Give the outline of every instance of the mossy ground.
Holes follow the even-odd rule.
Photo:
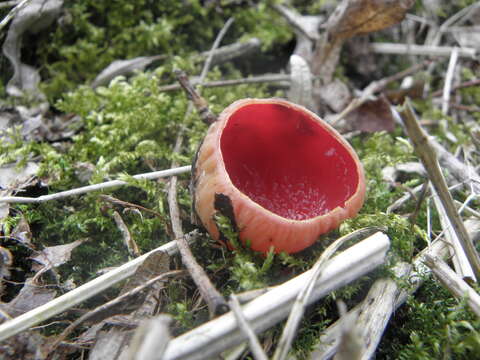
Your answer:
[[[62,281],[72,279],[79,285],[94,277],[98,270],[126,262],[130,258],[112,216],[113,209],[98,196],[105,193],[152,210],[159,214],[129,212],[121,214],[140,249],[145,252],[171,240],[165,181],[138,181],[128,175],[169,168],[173,160],[182,165],[189,165],[206,129],[195,113],[185,117],[188,102],[183,92],[159,92],[159,86],[175,82],[172,72],[173,68],[181,68],[191,74],[199,74],[202,64],[194,55],[209,48],[228,16],[235,16],[235,22],[224,43],[259,37],[263,45],[261,57],[215,67],[208,75],[208,80],[235,78],[262,71],[271,64],[283,68],[293,46],[293,32],[263,1],[251,7],[248,2],[155,1],[139,0],[132,2],[88,1],[66,1],[62,22],[39,34],[34,45],[24,50],[25,56],[41,69],[43,79],[42,86],[52,106],[51,113],[79,115],[82,125],[71,138],[56,143],[25,141],[16,133],[13,142],[0,144],[0,164],[33,158],[40,159],[40,177],[46,181],[47,187],[35,187],[23,196],[57,192],[88,184],[79,178],[77,168],[80,163],[92,164],[93,172],[87,183],[96,183],[115,178],[127,179],[129,186],[35,205],[14,205],[4,225],[4,235],[8,235],[22,217],[30,224],[34,243],[39,248],[71,242],[81,238],[90,239],[73,252],[72,260],[58,269]],[[194,254],[223,294],[276,284],[309,268],[328,243],[339,236],[367,226],[383,226],[393,242],[389,266],[401,259],[409,261],[415,253],[426,246],[426,214],[423,206],[414,225],[409,223],[406,216],[386,213],[386,208],[405,191],[400,187],[393,187],[383,180],[381,172],[384,167],[416,159],[401,131],[393,133],[362,134],[351,140],[364,165],[368,181],[367,201],[358,217],[347,221],[307,251],[293,256],[283,254],[264,258],[245,250],[233,252],[218,247],[208,238],[193,246]],[[467,359],[478,353],[480,345],[480,322],[466,309],[465,304],[454,299],[431,279],[427,279],[423,288],[394,314],[377,355],[378,359],[433,359],[446,358]],[[305,357],[317,341],[323,329],[337,318],[334,298],[342,298],[351,307],[362,299],[373,279],[386,275],[384,268],[317,303],[306,315],[293,349],[299,359]],[[178,334],[207,320],[206,308],[198,306],[195,286],[188,280],[177,280],[166,290],[167,300],[162,310],[175,317],[174,333]],[[130,78],[117,78],[107,86],[93,90],[88,85],[112,60],[164,53],[167,59]],[[233,101],[241,98],[283,96],[282,92],[266,85],[241,85],[233,87],[201,90],[216,114]],[[179,198],[185,230],[194,229],[189,220],[191,200],[188,190],[189,175],[180,176]],[[171,152],[180,128],[185,129],[186,144],[179,155]],[[426,117],[439,117],[428,100],[416,104]],[[459,140],[468,141],[468,128],[455,126],[455,134]],[[405,65],[395,62],[381,72],[386,76],[402,69]],[[464,90],[474,104],[480,97],[480,90],[471,88]],[[13,249],[17,267],[26,268],[20,249]],[[305,11],[320,8],[321,0],[305,6],[300,0],[298,6]],[[413,186],[423,183],[423,178],[412,175],[404,185]],[[13,280],[22,281],[29,274],[17,270]],[[275,338],[281,333],[277,327],[266,335]],[[415,203],[411,202],[402,212],[406,214],[413,210]],[[4,70],[2,79],[4,86],[10,72]],[[464,73],[465,80],[474,74]]]

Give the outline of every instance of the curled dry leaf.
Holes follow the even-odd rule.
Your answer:
[[[85,239],[80,239],[71,243],[63,245],[59,245],[45,248],[41,251],[37,251],[32,258],[35,262],[32,266],[33,271],[39,271],[44,272],[52,268],[57,267],[69,261],[71,256],[71,252],[77,247],[87,240]]]
[[[46,303],[54,299],[56,295],[56,291],[52,289],[37,283],[32,278],[28,278],[23,287],[14,299],[7,303],[0,303],[0,309],[11,317],[15,317],[20,315]]]
[[[330,37],[345,39],[358,35],[378,31],[394,25],[402,21],[408,10],[416,2],[413,0],[344,0],[336,9],[328,21],[327,28]]]
[[[39,98],[43,98],[43,94],[41,94],[37,86],[40,81],[40,77],[38,70],[26,64],[22,63],[21,59],[22,37],[26,32],[35,33],[52,23],[59,13],[63,4],[63,0],[32,0],[25,5],[14,17],[3,45],[2,51],[11,63],[14,69],[14,73],[7,86],[7,93],[12,96],[22,96],[25,91]]]

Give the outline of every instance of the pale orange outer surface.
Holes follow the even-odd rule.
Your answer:
[[[313,244],[320,235],[338,227],[343,220],[355,216],[363,205],[365,194],[365,179],[362,166],[355,152],[348,142],[342,138],[339,133],[315,114],[303,107],[281,99],[242,99],[228,106],[218,117],[218,121],[211,125],[199,151],[193,175],[196,179],[195,195],[195,210],[206,229],[214,239],[219,239],[219,233],[213,218],[215,213],[214,204],[215,193],[220,193],[229,197],[232,203],[240,238],[243,243],[248,239],[252,250],[266,253],[273,245],[275,253],[285,252],[292,253],[300,251]],[[225,168],[220,143],[222,132],[226,125],[230,115],[243,106],[251,104],[267,104],[265,103],[282,105],[302,112],[317,122],[344,146],[356,163],[358,174],[358,182],[357,187],[353,194],[345,203],[345,207],[338,207],[323,215],[303,220],[293,220],[278,215],[266,209],[251,199],[234,186]]]

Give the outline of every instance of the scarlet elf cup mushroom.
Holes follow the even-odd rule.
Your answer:
[[[365,195],[365,180],[362,166],[354,150],[339,133],[315,114],[303,107],[281,99],[243,99],[233,103],[220,114],[217,121],[211,125],[198,152],[193,169],[194,209],[205,228],[214,239],[220,239],[221,235],[215,221],[214,215],[219,212],[229,218],[238,231],[240,240],[244,243],[248,242],[252,250],[266,253],[273,246],[275,252],[295,253],[313,244],[320,235],[339,226],[344,219],[355,216],[363,204]]]

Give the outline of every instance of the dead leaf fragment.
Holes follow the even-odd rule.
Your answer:
[[[1,342],[0,346],[1,359],[43,360],[47,357],[42,353],[41,348],[51,340],[43,336],[38,331],[25,331]]]
[[[14,299],[7,303],[0,303],[0,309],[11,317],[15,317],[27,312],[40,306],[54,299],[56,295],[56,291],[55,290],[39,284],[33,281],[33,278],[28,278],[23,287]]]
[[[43,272],[55,267],[57,267],[69,261],[71,256],[71,252],[77,247],[87,240],[85,239],[80,239],[71,243],[63,245],[59,245],[46,248],[39,252],[37,251],[35,255],[31,258],[37,263],[32,265],[32,269],[35,271],[41,271]]]
[[[336,9],[334,13],[329,19],[327,25],[328,32],[331,37],[345,39],[358,35],[378,31],[394,25],[402,21],[405,17],[406,13],[415,2],[414,0],[344,0]]]
[[[13,188],[16,189],[20,189],[25,187],[31,184],[31,179],[35,176],[39,169],[39,167],[36,163],[32,162],[28,162],[25,166],[21,168],[17,168],[17,164],[7,164],[0,167],[0,188],[7,189]]]
[[[348,129],[351,131],[374,132],[385,131],[392,132],[395,127],[395,121],[392,114],[389,103],[383,95],[374,100],[367,101],[351,112],[346,118],[348,125]]]

